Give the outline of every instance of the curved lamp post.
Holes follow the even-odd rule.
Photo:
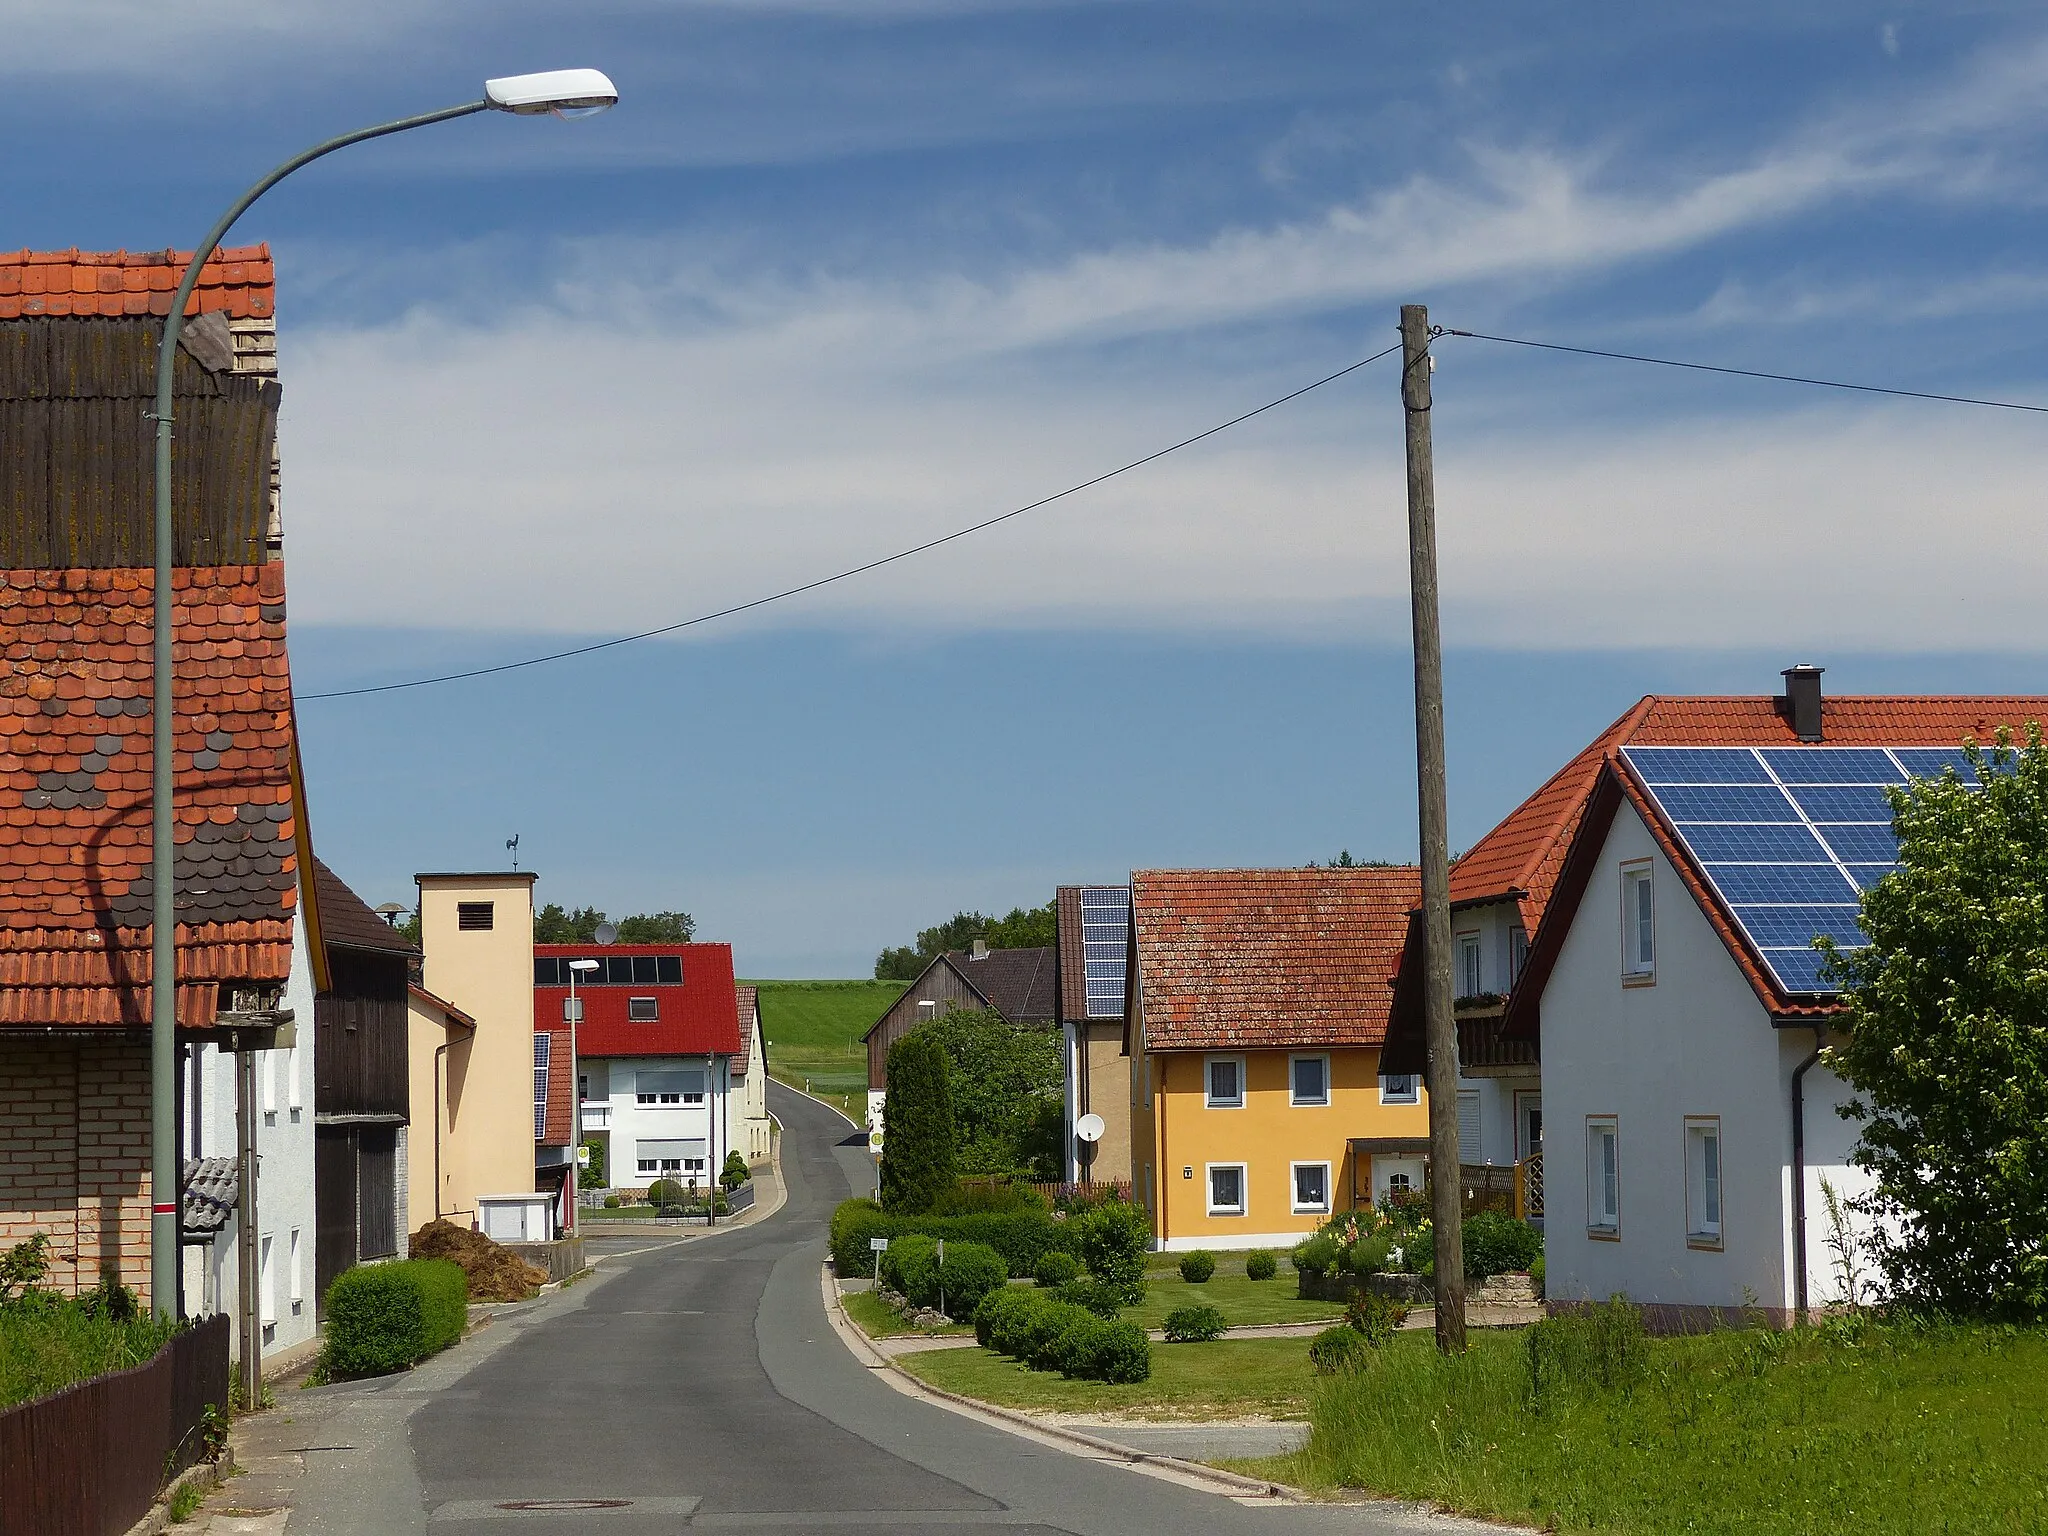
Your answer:
[[[488,80],[481,100],[366,128],[318,144],[272,170],[231,204],[194,253],[173,298],[158,352],[156,392],[153,631],[152,954],[151,1278],[153,1311],[168,1314],[177,1284],[178,1169],[176,1155],[175,1074],[176,982],[173,791],[174,787],[172,566],[174,562],[171,473],[173,381],[178,340],[201,268],[239,217],[265,192],[296,170],[342,147],[491,109],[522,115],[587,116],[616,105],[617,91],[602,71],[575,69]]]

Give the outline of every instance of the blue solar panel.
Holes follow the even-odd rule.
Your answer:
[[[1655,789],[1654,797],[1674,823],[1717,822],[1759,822],[1798,823],[1800,816],[1783,791],[1773,786],[1666,786]]]
[[[1974,778],[1974,773],[1963,751],[1959,748],[1898,748],[1894,753],[1909,773],[1917,777],[1936,778],[1951,768],[1967,782]]]
[[[1678,748],[1632,747],[1625,749],[1628,760],[1645,783],[1655,785],[1702,784],[1762,784],[1770,782],[1751,751],[1745,748]]]
[[[1890,803],[1882,786],[1796,787],[1788,792],[1802,811],[1814,822],[1868,822],[1889,824],[1893,815]]]
[[[1730,906],[1745,903],[1792,903],[1840,902],[1856,900],[1856,893],[1833,864],[1787,865],[1724,863],[1703,866]]]
[[[1882,864],[1861,863],[1848,865],[1851,877],[1855,880],[1860,890],[1866,891],[1872,888],[1887,874],[1894,872],[1898,867],[1895,862]]]
[[[1743,824],[1680,823],[1677,830],[1700,861],[1754,861],[1805,864],[1823,861],[1829,856],[1808,828],[1794,823]]]
[[[1895,863],[1898,856],[1896,839],[1889,825],[1857,824],[1835,824],[1822,826],[1821,835],[1834,855],[1844,863]]]
[[[1767,949],[1760,952],[1782,988],[1789,993],[1829,993],[1837,990],[1836,985],[1821,974],[1824,958],[1818,951],[1808,949]]]
[[[1127,947],[1126,941],[1120,938],[1114,941],[1102,942],[1091,939],[1084,943],[1084,958],[1089,961],[1113,961],[1122,963]]]
[[[1762,748],[1761,756],[1781,781],[1788,784],[1900,784],[1905,780],[1884,749],[1807,747],[1807,748]]]
[[[1845,947],[1861,947],[1866,941],[1856,923],[1857,906],[1838,904],[1817,904],[1803,907],[1772,906],[1732,908],[1733,914],[1758,948],[1807,947],[1816,936],[1827,935]]]

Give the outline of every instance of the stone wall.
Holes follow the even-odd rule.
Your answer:
[[[121,1037],[102,1042],[0,1036],[0,1208],[0,1247],[11,1246],[41,1231],[50,1235],[53,1264],[44,1284],[71,1295],[92,1289],[107,1272],[134,1289],[145,1305],[150,1304],[150,1086],[148,1042]]]

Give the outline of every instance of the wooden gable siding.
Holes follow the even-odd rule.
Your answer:
[[[332,989],[316,998],[316,1119],[332,1123],[335,1119],[374,1116],[397,1120],[409,1118],[408,1023],[408,971],[405,956],[330,948]]]
[[[919,1001],[937,1001],[941,1013],[954,1006],[965,1009],[979,1009],[988,1005],[944,958],[933,964],[884,1014],[867,1038],[869,1087],[873,1092],[886,1089],[886,1057],[891,1045],[916,1027]]]
[[[151,564],[153,553],[155,423],[150,419],[159,319],[47,317],[0,322],[0,569],[134,568]],[[173,479],[174,563],[180,566],[260,565],[269,558],[271,476],[280,388],[273,380],[209,370],[181,348],[175,366]]]

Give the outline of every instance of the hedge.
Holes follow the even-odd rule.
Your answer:
[[[873,1200],[858,1199],[840,1203],[831,1221],[831,1252],[836,1273],[842,1278],[874,1276],[874,1258],[868,1240],[914,1234],[954,1241],[978,1243],[993,1249],[1005,1262],[1010,1278],[1030,1278],[1040,1257],[1048,1251],[1075,1251],[1076,1239],[1071,1222],[1055,1222],[1043,1209],[944,1216],[886,1214]]]
[[[1044,1290],[1003,1287],[989,1293],[975,1314],[976,1338],[984,1347],[1016,1358],[1039,1370],[1056,1370],[1068,1378],[1124,1382],[1145,1380],[1150,1374],[1150,1346],[1144,1332],[1135,1323],[1105,1319],[1071,1303],[1059,1301]]]
[[[339,1376],[377,1375],[405,1369],[459,1340],[466,1324],[468,1281],[460,1267],[449,1260],[425,1259],[364,1265],[345,1271],[332,1282],[327,1293],[325,1361],[330,1372]]]

